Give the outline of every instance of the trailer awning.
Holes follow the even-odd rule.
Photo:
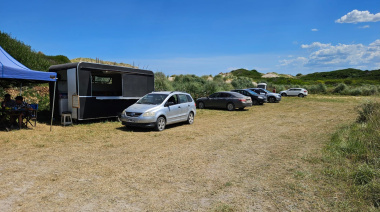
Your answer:
[[[56,81],[57,74],[53,72],[47,72],[31,70],[16,60],[10,55],[0,46],[0,79],[16,79],[20,80],[41,81]]]

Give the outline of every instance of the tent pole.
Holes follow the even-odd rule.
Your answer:
[[[52,127],[53,117],[54,112],[55,100],[56,85],[56,80],[54,83],[53,101],[52,110],[51,118],[51,122],[50,131],[52,131]]]
[[[20,96],[22,96],[22,81],[20,84]]]

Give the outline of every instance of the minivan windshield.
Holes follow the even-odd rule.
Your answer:
[[[162,103],[166,98],[169,95],[165,94],[148,94],[146,95],[136,102],[136,104],[149,104],[158,105]]]

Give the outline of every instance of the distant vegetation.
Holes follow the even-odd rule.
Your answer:
[[[134,68],[138,68],[137,66],[129,65],[131,64],[121,63],[114,62],[99,60],[101,59],[84,58],[74,58],[76,59],[71,59],[72,64],[73,63],[78,62],[86,62],[97,63],[109,65],[121,66],[125,67]]]
[[[232,72],[230,73],[234,76],[239,77],[247,77],[253,79],[261,79],[262,75],[261,73],[260,73],[256,70],[237,69],[237,70],[230,71]]]

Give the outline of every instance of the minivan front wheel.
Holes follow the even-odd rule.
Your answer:
[[[276,101],[277,100],[273,97],[269,97],[268,101],[271,103],[275,103]]]
[[[166,122],[165,118],[161,116],[161,117],[158,118],[156,122],[155,128],[157,131],[161,131],[165,129],[166,123]]]
[[[191,125],[192,123],[193,125],[194,119],[194,113],[192,112],[190,112],[188,116],[187,123]]]

